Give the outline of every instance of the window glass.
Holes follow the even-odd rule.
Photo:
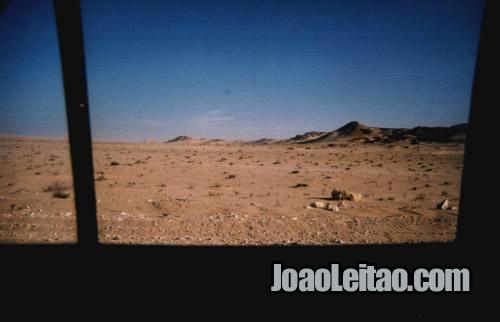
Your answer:
[[[454,240],[456,231],[463,155],[473,77],[483,6],[482,1],[256,1],[107,1],[83,1],[83,19],[96,176],[96,186],[100,240],[106,243],[215,244],[245,245],[296,244],[390,243]]]
[[[71,165],[67,133],[63,87],[56,28],[52,2],[47,0],[27,1],[8,1],[0,14],[0,243],[64,243],[76,241],[76,222],[72,184]]]

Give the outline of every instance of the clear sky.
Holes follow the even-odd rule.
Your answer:
[[[95,139],[141,140],[147,138],[167,139],[179,135],[214,138],[253,139],[264,137],[285,138],[311,130],[330,131],[354,119],[369,125],[386,127],[445,126],[467,122],[474,67],[483,8],[482,1],[221,1],[83,1],[82,5],[92,133]],[[61,73],[52,3],[46,0],[11,2],[0,17],[0,132],[64,136],[66,131]]]

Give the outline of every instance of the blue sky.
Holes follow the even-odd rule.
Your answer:
[[[92,133],[95,139],[141,140],[147,138],[167,139],[179,135],[214,138],[249,139],[264,137],[284,138],[312,130],[332,130],[352,120],[383,127],[446,126],[467,121],[475,59],[483,7],[482,1],[96,1],[83,1],[82,5]],[[64,104],[55,26],[51,1],[12,1],[0,18],[0,132],[46,135],[66,135]]]

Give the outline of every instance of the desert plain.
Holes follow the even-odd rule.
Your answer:
[[[352,122],[332,132],[311,132],[286,140],[263,139],[255,141],[236,141],[197,139],[183,136],[167,141],[146,140],[142,142],[93,142],[93,148],[98,229],[100,243],[188,245],[319,245],[402,243],[452,241],[456,233],[464,149],[463,137],[457,140],[456,131],[421,128],[401,131],[368,127],[356,122]],[[0,139],[0,243],[75,243],[77,239],[69,146],[67,140],[3,135]],[[331,196],[334,188],[355,196],[354,200],[337,200]],[[436,207],[445,200],[448,206]]]

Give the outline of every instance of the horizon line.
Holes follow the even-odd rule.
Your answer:
[[[120,142],[124,143],[141,142],[152,140],[157,141],[160,143],[164,143],[184,136],[196,140],[205,140],[209,141],[211,140],[234,141],[255,141],[263,139],[282,140],[287,140],[293,137],[286,137],[280,138],[269,136],[264,136],[257,138],[230,138],[212,137],[192,136],[184,134],[181,134],[162,139],[154,137],[148,137],[137,139],[115,138],[94,138],[91,134],[91,142]],[[390,129],[411,129],[419,127],[438,128],[447,128],[459,125],[467,125],[470,123],[468,122],[457,123],[449,126],[438,125],[440,126],[432,126],[418,125],[411,127],[390,127],[370,126],[358,121],[350,121],[334,130],[327,131],[313,130],[306,130],[295,135],[302,135],[311,132],[318,132],[329,133],[337,130],[350,123],[357,123],[371,128]],[[68,132],[64,135],[38,134],[33,134],[0,132],[0,137],[9,136],[16,138],[34,138],[41,139],[64,140],[69,140]]]

